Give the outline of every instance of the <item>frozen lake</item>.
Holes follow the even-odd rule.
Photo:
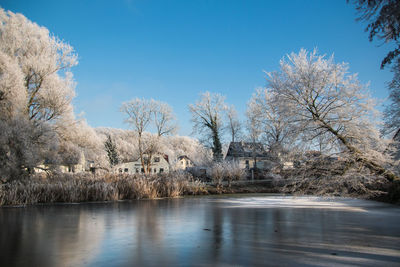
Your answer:
[[[400,207],[376,202],[342,198],[288,197],[273,195],[237,195],[235,196],[221,196],[193,197],[178,199],[146,200],[112,203],[100,203],[33,206],[24,208],[0,208],[0,266],[219,266],[247,266],[251,265],[292,266],[400,266]]]

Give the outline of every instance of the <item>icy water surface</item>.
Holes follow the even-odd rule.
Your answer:
[[[268,195],[248,195],[241,196],[204,197],[123,202],[33,206],[24,208],[0,208],[0,266],[400,266],[400,207],[376,202],[341,198],[291,197]]]

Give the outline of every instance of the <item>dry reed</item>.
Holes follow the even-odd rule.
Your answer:
[[[147,176],[141,175],[120,175],[106,174],[101,178],[94,178],[89,174],[52,174],[45,178],[36,176],[33,176],[28,179],[14,181],[0,185],[0,206],[9,205],[24,205],[40,203],[73,202],[100,201],[112,201],[130,199],[173,197],[190,194],[194,195],[206,193],[205,186],[201,181],[194,180],[189,174],[178,172],[168,174]]]

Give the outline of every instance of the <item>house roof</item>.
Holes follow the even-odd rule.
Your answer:
[[[184,155],[182,155],[178,157],[178,160],[186,159],[187,160],[191,160],[188,156]]]
[[[178,161],[185,160],[189,160],[191,162],[192,166],[196,166],[196,164],[192,161],[194,160],[191,160],[188,156],[184,155],[182,155],[177,158]]]
[[[226,157],[235,157],[233,158],[242,157],[269,157],[269,155],[267,151],[266,151],[261,143],[245,142],[231,142],[229,146],[228,151]]]

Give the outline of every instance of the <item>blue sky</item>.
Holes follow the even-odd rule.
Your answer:
[[[21,13],[31,20],[49,29],[52,33],[73,46],[79,55],[79,65],[72,69],[77,84],[74,104],[76,113],[82,113],[92,127],[104,126],[127,129],[123,114],[118,111],[121,103],[136,97],[152,98],[170,103],[179,119],[180,135],[189,135],[191,131],[190,114],[187,106],[198,99],[200,92],[208,91],[220,93],[227,96],[226,102],[234,104],[243,117],[247,103],[256,87],[265,86],[264,70],[269,71],[277,70],[280,58],[293,51],[298,52],[302,47],[312,51],[316,46],[321,54],[335,54],[336,62],[349,62],[351,73],[359,73],[359,79],[364,83],[370,82],[370,91],[374,97],[384,100],[388,94],[385,84],[392,76],[389,70],[379,70],[380,62],[392,47],[377,42],[369,43],[364,23],[355,22],[356,14],[354,7],[344,0],[288,1],[208,1],[204,0],[178,1],[169,0],[159,1],[133,1],[126,0],[104,1],[0,0],[0,6],[7,10]]]

